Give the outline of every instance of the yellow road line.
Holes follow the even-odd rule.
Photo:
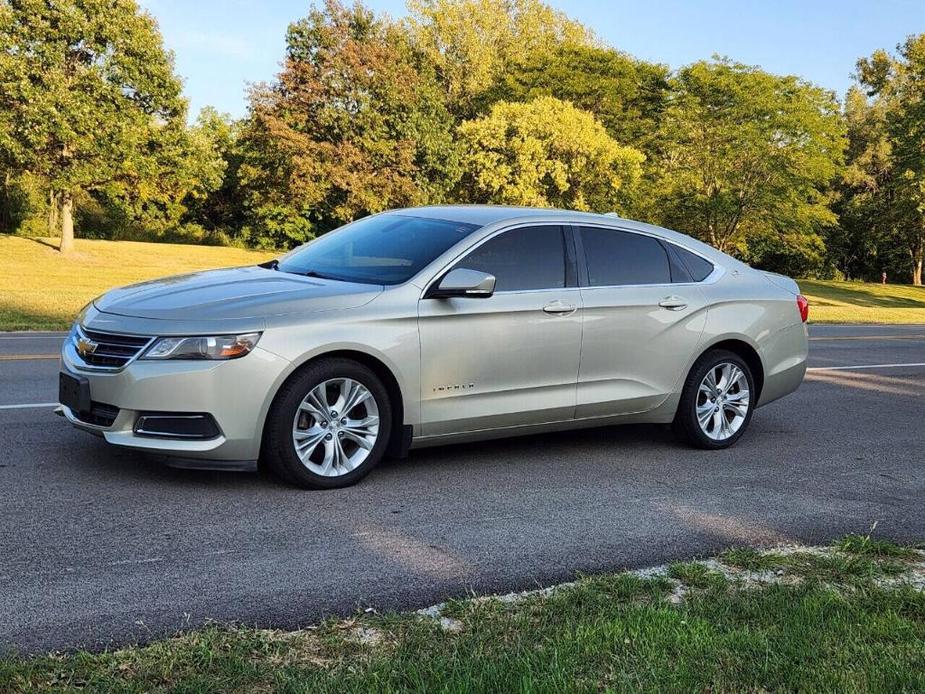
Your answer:
[[[0,355],[0,361],[36,360],[47,360],[58,359],[60,355],[56,354],[15,354],[11,355]]]

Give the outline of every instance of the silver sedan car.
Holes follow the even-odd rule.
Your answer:
[[[283,479],[306,488],[348,486],[365,476],[385,454],[399,456],[416,447],[557,430],[635,422],[668,423],[682,440],[704,449],[732,446],[746,430],[755,409],[796,390],[804,377],[807,355],[807,303],[792,279],[754,269],[686,235],[612,216],[552,210],[485,206],[450,206],[398,210],[362,218],[263,265],[193,273],[111,290],[84,307],[64,344],[59,389],[62,414],[73,424],[117,445],[161,455],[172,465],[251,470],[260,460]]]

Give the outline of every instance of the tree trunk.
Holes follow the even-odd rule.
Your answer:
[[[923,264],[923,260],[925,260],[925,233],[912,241],[908,249],[909,254],[912,261],[912,282],[914,286],[922,286]]]
[[[61,228],[61,241],[59,247],[59,251],[63,253],[67,253],[73,250],[74,242],[73,215],[73,200],[69,191],[63,191],[59,194],[60,204]]]
[[[4,178],[4,186],[2,198],[0,201],[0,231],[4,232],[8,232],[12,231],[12,216],[10,208],[11,173],[7,171]]]
[[[48,237],[58,237],[60,232],[59,221],[59,195],[56,191],[52,190],[49,193],[48,228]]]

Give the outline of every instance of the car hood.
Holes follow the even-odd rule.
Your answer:
[[[204,321],[213,320],[257,318],[292,313],[309,313],[353,308],[369,302],[383,290],[381,286],[311,278],[259,267],[240,267],[173,276],[115,289],[94,300],[94,306],[103,313],[151,319]]]

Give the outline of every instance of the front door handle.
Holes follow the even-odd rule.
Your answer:
[[[542,310],[548,314],[569,314],[575,311],[576,307],[575,305],[566,303],[560,300],[556,300],[544,306]]]
[[[687,301],[683,298],[678,296],[673,295],[664,298],[659,302],[659,306],[673,311],[681,310],[687,307],[688,305]]]

